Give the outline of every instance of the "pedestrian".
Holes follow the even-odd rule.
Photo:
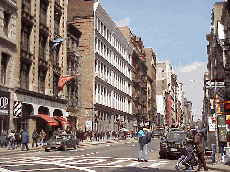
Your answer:
[[[211,155],[212,161],[212,165],[216,164],[215,163],[215,157],[216,149],[216,145],[215,144],[211,144],[212,151]]]
[[[90,130],[90,139],[91,143],[93,139],[93,135],[94,135],[92,130]]]
[[[44,141],[46,134],[43,129],[42,129],[39,135],[40,139],[40,145],[42,145]]]
[[[195,134],[197,133],[193,132],[194,138],[194,143],[196,148],[196,152],[198,159],[198,170],[196,171],[200,171],[202,170],[202,166],[206,172],[207,170],[208,172],[208,168],[207,168],[204,156],[204,152],[205,150],[204,146],[202,142],[203,133],[202,132]]]
[[[61,129],[59,128],[58,127],[57,134],[57,135],[61,135],[62,133]]]
[[[14,143],[15,137],[15,131],[13,130],[12,129],[8,136],[8,151],[12,145],[12,149],[15,149]]]
[[[148,162],[147,158],[146,160],[147,152],[147,145],[151,140],[151,136],[147,129],[145,128],[143,129],[141,128],[138,133],[139,142],[140,148],[138,160],[138,162],[143,162],[143,160],[141,160],[142,155],[142,151],[144,154],[144,162]]]
[[[24,150],[25,146],[28,152],[29,149],[28,146],[29,139],[29,136],[26,130],[21,129],[21,143],[22,145],[21,150]]]
[[[35,129],[33,133],[32,134],[33,143],[32,141],[32,146],[33,148],[35,143],[37,148],[38,147],[37,140],[39,135],[38,134],[36,130]]]
[[[95,131],[95,135],[94,133],[96,141],[98,141],[98,131]]]
[[[7,136],[7,133],[3,130],[1,130],[1,136],[0,137],[1,141],[1,145],[2,149],[4,145],[6,148],[7,144],[7,138],[6,140]]]
[[[71,132],[70,128],[67,128],[66,130],[66,134],[71,134]]]

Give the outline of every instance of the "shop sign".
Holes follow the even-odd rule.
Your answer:
[[[86,131],[92,131],[92,121],[86,121]]]
[[[209,128],[209,132],[215,132],[215,124],[212,119],[211,117],[208,118]]]
[[[218,121],[219,135],[219,141],[224,142],[228,141],[227,140],[227,134],[226,125],[226,121],[225,117],[226,119],[225,115],[222,115],[218,116]]]
[[[9,115],[10,105],[10,93],[8,92],[0,91],[0,115]]]

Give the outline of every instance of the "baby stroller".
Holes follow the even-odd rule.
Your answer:
[[[198,164],[198,162],[196,158],[195,157],[195,149],[194,149],[191,147],[189,147],[185,146],[186,151],[186,155],[182,155],[181,158],[179,158],[177,163],[175,167],[178,170],[180,170],[183,164],[185,167],[185,169],[192,170],[194,166],[197,166]]]

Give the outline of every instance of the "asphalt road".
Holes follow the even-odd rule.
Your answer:
[[[0,163],[1,167],[0,171],[16,171],[25,172],[40,171],[44,172],[49,171],[59,171],[71,172],[76,171],[91,172],[132,171],[132,172],[141,171],[159,171],[165,172],[176,171],[175,168],[176,160],[162,159],[158,159],[159,145],[160,139],[152,139],[151,143],[148,144],[148,151],[147,156],[148,162],[138,162],[137,159],[139,151],[139,145],[137,140],[127,141],[118,141],[114,143],[110,143],[101,145],[84,145],[86,146],[75,150],[70,149],[66,151],[55,151],[45,152],[44,150],[40,151],[32,152],[27,152],[25,151],[18,154],[3,156],[1,157],[1,161]]]

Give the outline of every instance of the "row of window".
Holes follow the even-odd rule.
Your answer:
[[[107,106],[127,113],[131,113],[131,101],[129,100],[125,97],[108,89],[109,88],[104,87],[99,84],[95,84],[95,98],[96,102],[105,106]]]
[[[126,62],[125,62],[104,44],[100,40],[96,38],[95,41],[95,48],[97,53],[99,54],[110,63],[114,66],[121,72],[129,78],[131,78],[131,74],[130,76],[131,71]]]
[[[122,77],[111,69],[98,60],[95,60],[95,70],[96,76],[107,82],[118,89],[126,93],[127,94],[131,95],[131,84],[127,82],[127,80]]]
[[[127,51],[124,47],[120,42],[114,35],[113,37],[113,34],[108,28],[105,24],[103,24],[98,17],[96,17],[96,21],[95,26],[97,27],[95,27],[100,34],[116,49],[121,55],[121,56],[125,58],[124,59],[130,63],[131,63],[131,58],[130,53],[129,55]]]

